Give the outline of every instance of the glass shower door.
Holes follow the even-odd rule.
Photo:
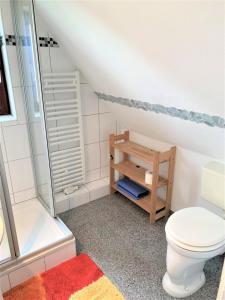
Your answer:
[[[31,0],[25,0],[23,1],[11,1],[14,23],[14,27],[17,39],[17,50],[23,88],[30,139],[32,151],[32,158],[35,175],[36,187],[36,192],[39,199],[46,208],[51,214],[53,216],[55,216],[50,169],[48,153],[48,147],[45,124],[40,75],[38,51],[36,37],[36,30],[35,26],[33,4]]]

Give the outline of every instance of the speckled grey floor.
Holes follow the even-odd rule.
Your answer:
[[[166,243],[164,229],[166,220],[164,219],[157,222],[153,225],[149,224],[148,214],[138,207],[122,196],[117,194],[102,198],[76,208],[60,215],[62,219],[73,232],[77,240],[78,253],[83,252],[87,253],[100,267],[107,276],[115,283],[127,300],[168,300],[172,298],[167,295],[162,288],[161,281],[166,269],[165,263],[166,259]],[[205,266],[206,282],[205,286],[192,296],[185,299],[198,300],[215,300],[222,268],[223,256],[212,259]]]

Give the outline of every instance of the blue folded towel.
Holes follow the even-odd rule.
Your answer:
[[[137,200],[146,195],[149,193],[148,190],[141,186],[135,182],[126,177],[117,182],[117,187],[122,191],[127,193],[136,200]]]

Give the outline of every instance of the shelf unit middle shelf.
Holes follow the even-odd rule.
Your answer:
[[[145,183],[145,173],[146,169],[138,165],[137,165],[132,162],[128,160],[125,160],[117,164],[112,164],[111,167],[124,175],[128,177],[132,180],[136,182],[141,185],[147,189],[151,191],[152,189],[152,185],[148,184]],[[164,186],[165,186],[168,184],[168,180],[160,176],[159,176],[157,188]]]

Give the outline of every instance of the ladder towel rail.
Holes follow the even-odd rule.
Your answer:
[[[62,191],[67,187],[80,185],[84,183],[85,177],[84,148],[82,129],[81,109],[80,90],[79,71],[74,72],[54,73],[46,73],[42,76],[44,99],[45,114],[47,126],[47,130],[52,178],[54,195]]]

